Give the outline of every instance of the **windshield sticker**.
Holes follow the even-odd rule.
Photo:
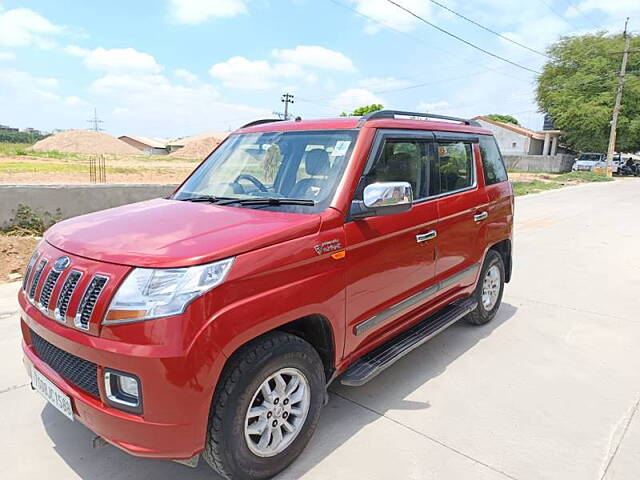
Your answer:
[[[348,149],[351,143],[351,141],[337,141],[332,153],[330,154],[333,156],[342,156],[346,155]]]

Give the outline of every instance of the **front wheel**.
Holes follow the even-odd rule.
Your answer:
[[[249,343],[232,356],[222,375],[212,403],[207,439],[203,457],[221,475],[230,479],[249,479],[254,480],[270,478],[288,466],[302,451],[310,439],[317,425],[325,393],[325,379],[323,365],[315,349],[300,337],[281,332],[273,332]]]
[[[500,306],[504,288],[505,270],[502,256],[494,250],[489,250],[485,258],[477,285],[473,295],[474,295],[478,302],[478,307],[465,318],[470,324],[480,325],[485,324],[494,318]]]

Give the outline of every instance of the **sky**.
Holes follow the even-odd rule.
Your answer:
[[[95,108],[107,133],[167,137],[173,138],[202,132],[232,130],[256,118],[268,118],[283,110],[282,93],[289,92],[295,96],[289,111],[304,118],[332,117],[364,104],[381,103],[387,108],[469,117],[491,113],[511,114],[529,128],[540,129],[543,121],[534,100],[535,78],[547,59],[541,53],[561,36],[604,30],[620,32],[628,15],[631,30],[640,30],[640,0],[394,0],[425,20],[521,67],[499,60],[445,34],[385,0],[150,0],[95,2],[63,0],[20,1],[0,0],[0,124],[45,130],[90,128]],[[529,48],[516,45],[451,13],[446,7]]]

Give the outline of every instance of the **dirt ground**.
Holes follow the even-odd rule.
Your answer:
[[[29,236],[9,236],[0,234],[0,283],[17,281],[21,279],[27,264],[40,238]]]

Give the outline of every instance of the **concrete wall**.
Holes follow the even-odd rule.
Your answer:
[[[575,157],[572,155],[559,154],[554,156],[530,155],[502,155],[508,170],[514,170],[530,172],[562,173],[571,171]]]
[[[18,205],[22,204],[29,207],[45,219],[55,217],[59,219],[64,219],[100,210],[168,195],[175,190],[176,185],[114,185],[0,185],[0,227],[6,227],[15,216]]]

